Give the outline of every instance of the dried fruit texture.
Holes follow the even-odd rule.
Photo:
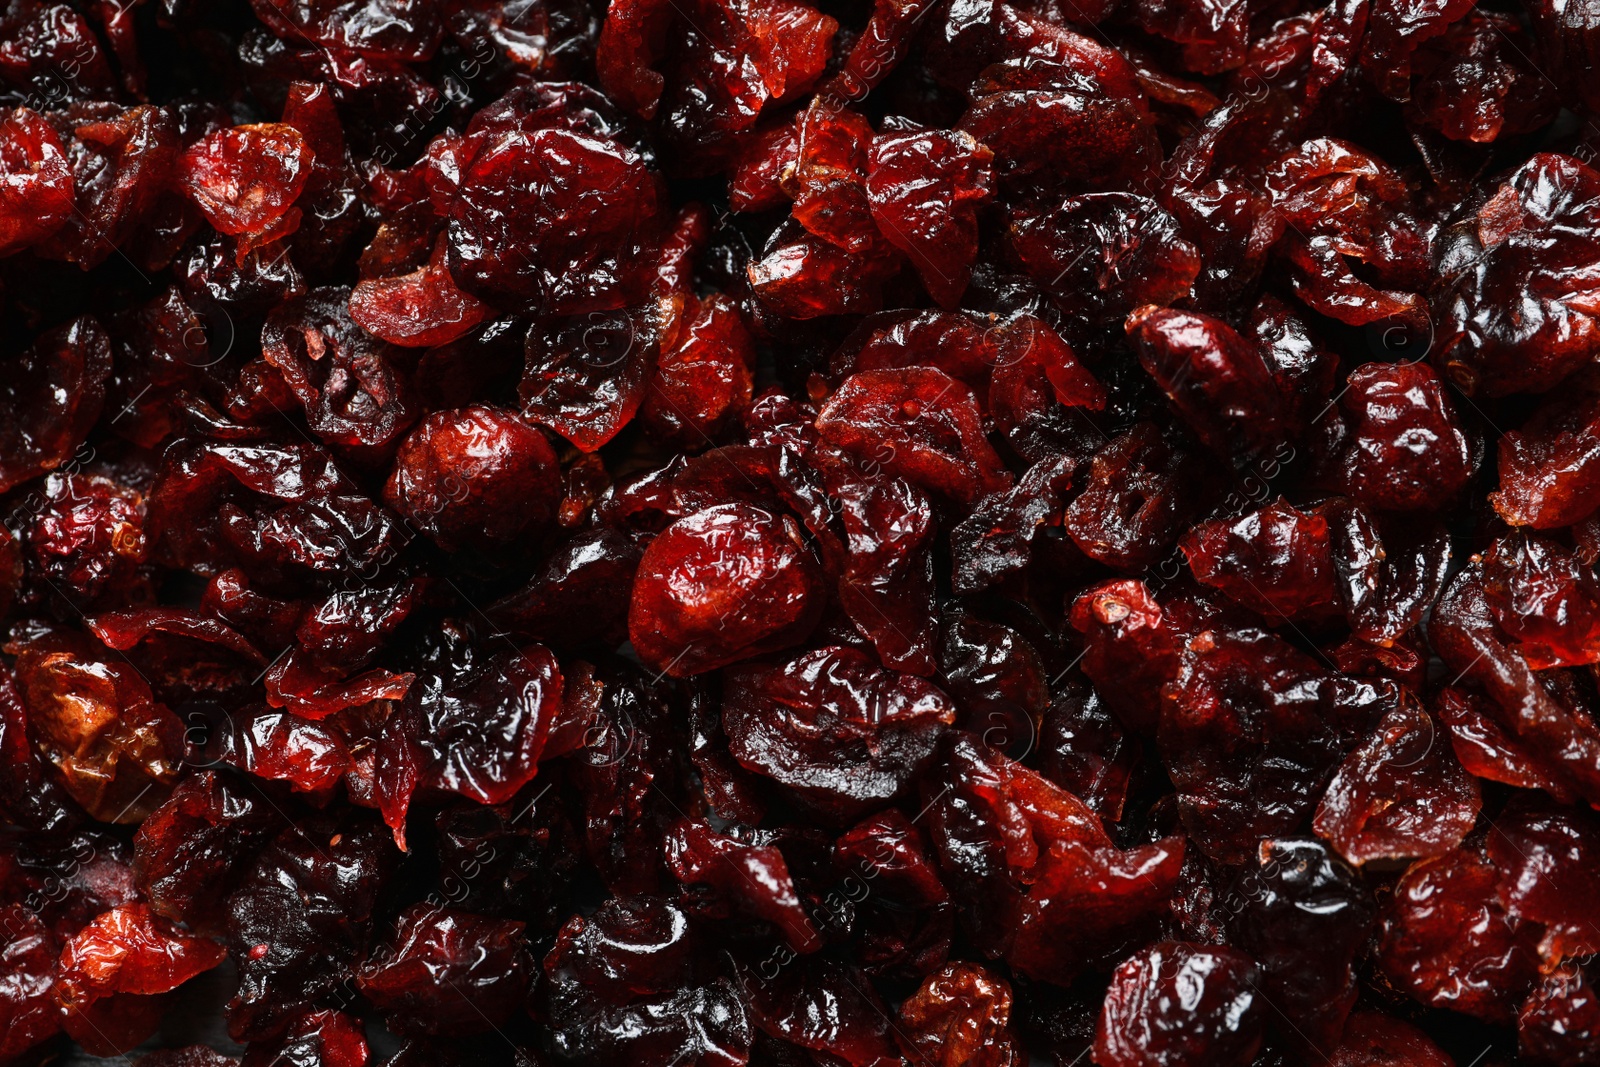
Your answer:
[[[34,574],[60,599],[83,611],[101,603],[136,603],[151,599],[144,528],[145,509],[142,494],[102,477],[58,473],[49,475],[43,483],[41,505],[25,535]]]
[[[1586,372],[1547,399],[1521,429],[1508,432],[1498,442],[1499,490],[1490,496],[1496,511],[1509,524],[1542,530],[1557,529],[1583,520],[1600,508],[1600,398],[1600,376]]]
[[[1537,928],[1517,921],[1503,906],[1497,892],[1498,872],[1485,858],[1464,850],[1414,864],[1399,881],[1383,919],[1379,961],[1389,980],[1423,1004],[1448,1008],[1492,1022],[1509,1023],[1537,976]]]
[[[971,106],[961,120],[959,128],[993,150],[997,177],[1005,184],[1051,190],[1084,191],[1103,188],[1120,189],[1139,184],[1159,165],[1161,152],[1141,94],[1129,95],[1115,76],[1104,76],[1092,66],[1075,62],[1079,57],[1029,55],[1000,61],[983,71],[970,85]],[[1121,67],[1126,61],[1115,55],[1113,63]]]
[[[550,427],[584,452],[593,452],[609,442],[634,418],[645,398],[658,348],[658,322],[642,308],[628,311],[591,312],[583,315],[536,321],[526,335],[526,368],[519,391],[523,415],[531,422]]]
[[[443,35],[439,6],[415,0],[252,0],[252,7],[259,18],[278,36],[294,40],[309,40],[319,45],[349,50],[369,57],[402,60],[424,60],[430,57]]]
[[[60,1031],[60,1010],[54,996],[55,974],[58,955],[47,927],[35,913],[22,904],[6,904],[0,911],[0,961],[5,965],[6,979],[0,986],[0,1057],[12,1060]]]
[[[1335,570],[1327,519],[1316,511],[1300,512],[1281,498],[1267,507],[1233,520],[1214,520],[1195,525],[1180,543],[1193,574],[1201,583],[1219,589],[1233,601],[1269,617],[1318,617],[1335,609]]]
[[[477,117],[462,140],[447,144],[429,176],[439,184],[431,191],[435,204],[448,203],[448,264],[456,283],[477,297],[530,303],[543,313],[560,315],[610,311],[637,303],[649,285],[648,264],[657,241],[664,190],[644,157],[614,136],[616,128],[603,112],[583,111],[576,102],[538,99],[538,87],[519,88]]]
[[[226,897],[235,888],[256,851],[276,832],[275,815],[266,797],[218,771],[204,771],[182,779],[169,798],[142,822],[134,838],[136,872],[141,891],[154,914],[185,923],[195,930],[213,930],[220,922]]]
[[[1452,852],[1474,826],[1481,803],[1477,783],[1462,768],[1439,725],[1414,699],[1405,698],[1377,724],[1375,732],[1346,758],[1325,792],[1314,817],[1314,828],[1356,866],[1373,860],[1426,858]]]
[[[1500,872],[1499,899],[1512,919],[1545,927],[1538,947],[1546,972],[1560,966],[1564,958],[1582,959],[1600,949],[1600,937],[1587,917],[1592,883],[1600,864],[1600,825],[1584,814],[1556,809],[1517,797],[1491,831],[1487,843],[1488,857]]]
[[[185,934],[141,904],[130,904],[104,913],[81,930],[62,949],[55,990],[67,1032],[97,1056],[121,1053],[148,1036],[148,1030],[122,1029],[141,1013],[128,998],[146,998],[169,992],[195,976],[218,965],[226,955],[223,947],[215,942]]]
[[[302,1014],[281,1034],[269,1039],[251,1042],[239,1067],[270,1067],[274,1063],[316,1063],[328,1067],[367,1067],[369,1050],[360,1021],[334,1009]],[[207,1062],[197,1067],[212,1067]]]
[[[822,575],[794,520],[746,504],[724,504],[691,514],[671,525],[651,542],[640,562],[629,613],[629,633],[636,650],[651,669],[678,677],[701,673],[738,660],[787,647],[802,640],[815,625],[822,607]]]
[[[1201,260],[1195,247],[1182,236],[1177,221],[1154,200],[1129,193],[1093,193],[1065,198],[1047,212],[1014,214],[1009,234],[1012,251],[1018,262],[1066,316],[1085,316],[1093,326],[1116,327],[1131,312],[1146,305],[1165,306],[1183,298],[1197,275]]]
[[[447,551],[470,548],[485,552],[537,533],[554,519],[559,501],[559,466],[547,438],[511,412],[484,405],[435,413],[426,417],[400,444],[384,498],[397,513]]]
[[[1093,456],[1084,487],[1067,508],[1061,524],[1080,550],[1093,559],[1117,568],[1136,569],[1156,563],[1198,513],[1208,492],[1206,462],[1168,441],[1153,423],[1143,422],[1106,444]]]
[[[1339,861],[1324,845],[1312,839],[1262,840],[1255,864],[1244,867],[1220,902],[1229,910],[1233,941],[1260,963],[1263,975],[1259,991],[1288,1021],[1288,1044],[1316,1053],[1335,1045],[1358,994],[1355,965],[1372,932],[1377,909],[1371,893],[1353,869]]]
[[[149,685],[129,663],[90,640],[72,632],[47,630],[13,640],[5,649],[16,657],[16,683],[27,711],[29,731],[43,758],[56,768],[67,791],[95,818],[109,822],[137,822],[161,803],[177,776],[183,752],[183,727],[176,717],[154,698]]]
[[[778,1041],[780,1048],[810,1049],[814,1059],[823,1058],[855,1067],[891,1067],[901,1060],[891,1035],[893,1025],[887,1009],[865,977],[851,966],[817,955],[795,961],[770,978],[764,973],[741,972],[744,989],[750,1000],[750,1018],[759,1031]]]
[[[1225,862],[1241,862],[1253,852],[1258,839],[1294,831],[1308,815],[1342,759],[1399,699],[1393,682],[1359,680],[1334,673],[1275,635],[1259,630],[1203,634],[1191,642],[1176,679],[1164,690],[1159,742],[1178,792],[1179,807],[1193,840],[1210,855]]]
[[[1443,319],[1431,357],[1449,379],[1468,394],[1481,392],[1490,396],[1550,390],[1570,374],[1586,365],[1596,332],[1592,277],[1597,261],[1590,244],[1573,236],[1596,225],[1600,175],[1573,157],[1544,152],[1530,158],[1479,210],[1475,235],[1477,252],[1452,275],[1441,303]]]
[[[684,912],[670,903],[652,897],[612,898],[589,917],[575,916],[565,924],[544,963],[543,998],[557,1052],[569,1061],[582,1063],[671,1062],[676,1058],[715,1067],[736,1067],[746,1061],[753,1034],[751,1021],[734,984],[697,951],[697,936]]]
[[[835,817],[848,818],[895,798],[930,759],[942,733],[955,719],[955,708],[947,695],[921,678],[884,669],[853,648],[827,646],[774,665],[751,664],[725,672],[723,718],[731,753],[745,767],[782,784],[809,806]]]
[[[663,327],[655,369],[638,415],[660,441],[696,449],[714,441],[751,405],[756,345],[734,302],[720,293],[701,298],[685,295]]]
[[[178,182],[216,230],[227,235],[258,234],[270,227],[284,233],[298,225],[298,218],[286,218],[309,178],[314,156],[298,129],[284,124],[264,124],[221,129],[187,148],[178,165]]]
[[[62,952],[122,914],[213,957],[224,938],[239,989],[225,1015],[242,1053],[159,1052],[151,1067],[493,1067],[513,1061],[579,1067],[903,1067],[911,1064],[1438,1065],[1479,1053],[1560,1067],[1593,1061],[1599,1036],[1600,730],[1600,207],[1599,0],[1470,1],[933,0],[0,0],[0,987],[0,1060],[27,1064],[211,1025],[201,990],[111,991],[63,1016]]]
[[[1145,307],[1131,313],[1126,324],[1142,365],[1192,429],[1210,448],[1240,464],[1284,442],[1288,435],[1286,406],[1263,353],[1223,322],[1195,313]]]
[[[4,361],[5,373],[0,378],[0,412],[5,412],[0,433],[0,491],[6,491],[42,473],[56,469],[73,456],[100,415],[111,364],[110,336],[93,317],[83,316],[39,336],[27,350]]]
[[[190,438],[164,455],[162,472],[151,489],[149,527],[153,556],[164,564],[192,568],[201,573],[218,573],[235,564],[248,575],[277,587],[314,576],[375,575],[394,551],[395,522],[341,471],[327,452],[310,444],[234,444]]]
[[[774,846],[747,843],[717,832],[704,823],[681,820],[675,825],[665,844],[667,864],[677,879],[686,885],[704,886],[728,900],[733,908],[744,914],[777,926],[790,946],[799,951],[813,951],[821,946],[821,937],[802,905],[783,854]]]
[[[865,189],[873,221],[887,240],[908,255],[929,294],[944,308],[958,306],[978,251],[977,209],[991,196],[992,151],[969,135],[960,131],[931,130],[876,137],[871,144]]]
[[[417,408],[399,359],[391,349],[367,335],[349,316],[350,290],[324,287],[275,308],[262,329],[262,354],[303,409],[311,432],[328,446],[357,456],[391,447],[417,416]]]
[[[1532,774],[1540,781],[1549,780],[1564,795],[1600,796],[1600,733],[1577,694],[1563,684],[1560,673],[1535,674],[1523,658],[1510,649],[1496,626],[1484,590],[1480,568],[1474,563],[1459,574],[1438,605],[1429,631],[1431,643],[1449,669],[1458,672],[1455,681],[1481,687],[1488,699],[1485,717],[1469,702],[1454,702],[1463,714],[1457,718],[1491,750],[1505,749],[1511,755],[1491,757],[1491,763],[1506,764],[1512,779]]]
[[[48,237],[65,222],[74,207],[74,177],[61,140],[48,122],[37,113],[23,106],[13,110],[0,121],[0,178],[6,191],[6,204],[0,211],[0,255],[8,255],[33,245]]]
[[[507,1022],[526,997],[528,977],[523,957],[523,923],[491,919],[431,904],[417,904],[402,914],[393,940],[376,951],[357,972],[357,984],[363,994],[388,1016],[393,1027],[403,1034],[464,1035],[488,1031]]]
[[[951,964],[928,978],[900,1007],[896,1037],[908,1059],[935,1067],[1013,1067],[1022,1063],[1023,1053],[1009,1025],[1013,997],[1008,983],[976,964]]]
[[[1535,670],[1567,666],[1582,666],[1600,660],[1600,584],[1591,568],[1548,538],[1523,533],[1497,539],[1483,556],[1484,593],[1499,628],[1518,643],[1512,649]]]
[[[88,271],[115,256],[149,215],[169,183],[177,162],[180,145],[176,123],[167,109],[144,105],[77,123],[67,120],[73,135],[65,145],[73,177],[74,203],[65,223],[35,249],[42,257],[65,260]]]
[[[1519,1051],[1532,1061],[1556,1064],[1582,1064],[1591,1057],[1596,1040],[1600,1038],[1600,1002],[1592,982],[1584,971],[1571,967],[1546,976],[1523,1005],[1517,1019]]]
[[[1457,141],[1489,143],[1503,135],[1525,133],[1545,125],[1560,105],[1551,81],[1529,60],[1534,49],[1518,21],[1500,13],[1474,10],[1450,24],[1443,36],[1428,41],[1411,55],[1411,97],[1407,115]]]
[[[1115,971],[1096,1028],[1093,1057],[1103,1067],[1243,1065],[1251,1062],[1260,1046],[1266,1010],[1256,989],[1261,968],[1247,956],[1233,949],[1164,941],[1132,957]]]
[[[506,803],[537,774],[539,758],[561,705],[563,678],[554,655],[538,644],[491,654],[462,647],[459,630],[448,634],[436,670],[423,673],[406,691],[404,701],[383,727],[376,749],[378,804],[400,847],[405,848],[405,818],[416,789],[446,791],[487,804]]]
[[[913,367],[897,370],[863,371],[849,377],[817,415],[817,430],[824,440],[855,457],[859,462],[900,476],[925,489],[968,503],[982,495],[1008,487],[1012,479],[982,433],[976,397],[962,383],[931,367]]]
[[[1143,934],[1148,937],[1169,899],[1182,866],[1185,845],[1178,836],[1128,850],[1116,848],[1097,815],[1082,801],[1037,773],[991,750],[972,735],[958,734],[946,747],[937,772],[925,786],[931,831],[945,880],[963,910],[963,924],[986,954],[1003,957],[1028,977],[1069,985],[1086,967],[1122,958]]]
[[[1084,674],[1101,685],[1108,703],[1125,725],[1144,732],[1153,732],[1159,713],[1162,686],[1177,675],[1182,638],[1163,618],[1161,607],[1143,584],[1135,581],[1106,582],[1082,592],[1071,607],[1071,625],[1085,637]],[[1142,669],[1130,670],[1136,664]]]
[[[1407,324],[1425,320],[1426,304],[1416,292],[1427,283],[1431,253],[1421,225],[1409,210],[1409,192],[1397,171],[1349,142],[1321,139],[1307,142],[1275,163],[1265,180],[1275,206],[1287,224],[1276,250],[1289,262],[1295,294],[1310,308],[1352,326],[1394,320]],[[1350,261],[1364,268],[1359,274]]]
[[[1474,471],[1474,453],[1442,382],[1432,368],[1425,363],[1373,364],[1361,367],[1351,374],[1339,404],[1346,418],[1345,437],[1338,461],[1349,494],[1377,510],[1440,511],[1459,495]]]
[[[465,335],[491,315],[491,307],[457,287],[445,263],[445,244],[440,240],[426,264],[409,273],[360,281],[350,295],[350,318],[365,331],[382,340],[406,347],[428,347],[447,344]]]
[[[353,966],[369,944],[374,906],[383,882],[394,867],[394,853],[382,828],[369,818],[334,832],[327,823],[283,829],[246,870],[241,886],[228,900],[228,950],[240,974],[240,987],[228,1006],[229,1030],[236,1040],[257,1040],[281,1031],[315,1003],[337,999],[341,989],[353,976]]]

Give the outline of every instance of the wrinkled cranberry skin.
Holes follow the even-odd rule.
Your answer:
[[[724,722],[733,756],[749,769],[781,782],[809,804],[833,815],[851,815],[894,798],[932,755],[941,733],[955,719],[955,709],[947,695],[923,679],[883,669],[855,649],[835,647],[812,650],[777,666],[745,665],[725,675]]]
[[[674,905],[652,897],[613,898],[589,917],[575,916],[564,926],[544,963],[546,1009],[556,1050],[569,1061],[596,1065],[632,1062],[671,1062],[675,1056],[717,1067],[735,1067],[744,1062],[753,1036],[745,1007],[729,979],[710,972],[696,952],[695,937],[686,915]]]
[[[954,964],[931,976],[899,1007],[900,1031],[896,1035],[906,1055],[915,1061],[928,1063],[932,1067],[1016,1067],[1022,1063],[1022,1052],[1008,1025],[1012,1004],[1011,990],[1007,982],[974,964]]]
[[[1422,1003],[1449,1008],[1493,1022],[1510,1022],[1523,995],[1530,989],[1536,977],[1535,932],[1509,915],[1496,895],[1497,871],[1484,859],[1464,850],[1413,865],[1399,882],[1383,920],[1379,962],[1392,981]]]
[[[0,255],[7,255],[34,244],[47,237],[65,222],[73,207],[74,180],[61,140],[44,118],[27,108],[17,108],[8,114],[0,128],[0,175],[4,176],[9,200],[0,213]]]
[[[384,499],[402,516],[447,551],[470,548],[485,552],[537,532],[554,518],[560,489],[557,458],[544,436],[512,413],[483,406],[435,413],[424,419],[399,445]]]
[[[1094,1045],[1094,1061],[1107,1067],[1197,1067],[1201,1064],[1242,1065],[1250,1063],[1261,1043],[1266,1010],[1256,989],[1261,974],[1258,965],[1243,953],[1230,949],[1164,941],[1136,955],[1116,969],[1099,1018]]]
[[[1368,364],[1352,373],[1340,404],[1351,421],[1345,455],[1347,485],[1352,495],[1378,510],[1436,511],[1453,501],[1473,473],[1473,452],[1440,379],[1428,364],[1415,363],[1390,365]]]
[[[1230,908],[1236,944],[1259,960],[1264,973],[1261,992],[1288,1017],[1294,1038],[1313,1049],[1329,1048],[1336,1041],[1357,995],[1356,962],[1373,928],[1377,909],[1371,894],[1353,868],[1341,862],[1326,846],[1312,839],[1281,839],[1262,842],[1256,863],[1243,869],[1222,901]]]
[[[706,509],[677,521],[651,542],[640,562],[629,613],[629,633],[640,656],[653,669],[677,677],[698,674],[747,657],[784,648],[806,637],[821,611],[821,574],[794,521],[749,505],[729,504]]]
[[[0,491],[8,490],[35,476],[59,467],[73,455],[99,417],[105,393],[104,384],[111,370],[111,342],[104,328],[92,317],[84,316],[40,336],[26,351],[5,361],[6,371],[0,382],[0,411],[5,414],[0,426]]]
[[[847,379],[818,414],[816,426],[823,439],[856,457],[860,463],[897,474],[923,488],[966,503],[1009,485],[1011,478],[982,433],[976,399],[964,385],[935,368],[913,367],[898,370],[862,371]]]
[[[1479,211],[1476,237],[1480,252],[1460,270],[1443,302],[1445,318],[1430,357],[1462,391],[1497,396],[1519,392],[1545,392],[1583,365],[1598,327],[1581,291],[1584,272],[1593,269],[1594,256],[1587,243],[1568,235],[1592,230],[1597,220],[1594,195],[1600,190],[1600,174],[1574,158],[1553,153],[1539,153],[1527,161]]]
[[[1345,755],[1398,697],[1393,683],[1360,681],[1329,671],[1279,638],[1262,631],[1243,631],[1197,637],[1177,679],[1164,689],[1159,742],[1176,785],[1184,821],[1194,839],[1209,855],[1235,863],[1248,858],[1261,838],[1294,831],[1315,806],[1316,792],[1304,794],[1305,782],[1327,783]]]
[[[391,1022],[400,1032],[457,1036],[487,1031],[506,1022],[522,1003],[528,983],[522,948],[522,922],[494,920],[434,905],[420,904],[403,912],[393,940],[370,957],[357,974],[357,985],[369,1000],[388,1013]]]

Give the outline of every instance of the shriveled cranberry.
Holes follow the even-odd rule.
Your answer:
[[[1085,486],[1064,512],[1063,527],[1083,554],[1108,565],[1132,569],[1155,563],[1199,509],[1207,493],[1205,463],[1167,438],[1153,423],[1143,422],[1106,444],[1093,457]]]
[[[1307,795],[1307,784],[1329,782],[1338,763],[1399,699],[1394,683],[1363,681],[1332,673],[1279,637],[1258,630],[1227,633],[1205,633],[1191,642],[1177,679],[1165,690],[1160,729],[1161,748],[1179,793],[1179,806],[1190,833],[1205,852],[1236,863],[1253,852],[1257,839],[1295,830],[1314,807],[1316,787]]]
[[[974,963],[951,964],[929,978],[899,1007],[900,1025],[896,1036],[908,1058],[937,1067],[1010,1067],[1021,1062],[1022,1051],[1008,1025],[1013,1000],[1009,984]]]
[[[871,145],[865,191],[875,223],[886,239],[908,255],[931,296],[944,308],[958,304],[978,250],[977,207],[990,197],[990,165],[994,155],[986,146],[962,131],[919,131],[876,138]]]
[[[5,413],[0,429],[0,491],[8,490],[37,475],[60,467],[80,447],[99,416],[105,393],[104,385],[111,368],[110,337],[95,319],[87,315],[42,334],[26,351],[5,361],[6,371],[0,384],[0,411]]]
[[[1495,395],[1547,391],[1582,366],[1597,328],[1582,280],[1595,265],[1591,247],[1574,235],[1590,230],[1596,223],[1594,195],[1600,188],[1600,174],[1574,158],[1553,153],[1533,155],[1479,210],[1476,236],[1477,252],[1454,273],[1442,307],[1445,317],[1430,357],[1463,392]]]
[[[1317,512],[1303,513],[1282,500],[1232,521],[1218,520],[1197,524],[1180,542],[1192,570],[1201,582],[1221,590],[1233,600],[1267,616],[1306,617],[1328,613],[1335,605],[1334,563],[1326,518]]]
[[[743,765],[784,785],[809,805],[834,815],[853,815],[894,798],[930,758],[943,730],[955,720],[955,708],[944,693],[920,678],[883,669],[855,648],[830,647],[807,652],[781,664],[740,666],[726,673],[723,716],[732,753]]]
[[[310,173],[313,155],[299,131],[284,124],[260,124],[217,131],[187,149],[179,162],[179,183],[216,229],[226,234],[258,233],[270,227],[285,229],[280,223],[298,198]]]
[[[1266,1011],[1257,988],[1261,971],[1255,962],[1237,950],[1165,941],[1130,958],[1115,970],[1100,1016],[1094,1044],[1094,1061],[1107,1067],[1144,1067],[1148,1065],[1242,1065],[1250,1063],[1261,1043]]]
[[[229,1031],[238,1039],[259,1039],[280,1031],[314,1004],[332,998],[353,976],[353,967],[368,945],[374,906],[396,856],[381,825],[368,817],[336,831],[328,822],[283,829],[246,870],[241,886],[228,900],[228,950],[240,972],[240,987],[228,1006]]]
[[[709,886],[719,894],[727,896],[741,912],[776,925],[790,945],[800,951],[813,951],[821,945],[819,934],[802,905],[782,853],[775,846],[755,844],[717,833],[704,823],[680,820],[666,842],[667,861],[675,876],[685,884]]]
[[[182,754],[183,728],[176,717],[153,697],[149,684],[128,662],[92,640],[64,630],[44,631],[15,640],[6,649],[16,657],[17,687],[27,709],[30,733],[43,756],[57,768],[69,793],[94,817],[111,822],[139,821],[160,803],[176,779]]]
[[[441,12],[432,5],[414,0],[297,0],[287,3],[276,0],[253,0],[252,6],[259,18],[279,36],[342,48],[374,57],[404,60],[424,60],[430,57],[442,34]]]
[[[1548,398],[1521,429],[1507,432],[1498,443],[1499,490],[1490,496],[1497,512],[1509,524],[1544,530],[1569,525],[1592,515],[1600,505],[1600,404],[1600,374],[1582,374]]]
[[[1600,660],[1600,582],[1592,571],[1550,539],[1523,534],[1497,539],[1483,558],[1485,594],[1498,626],[1517,641],[1516,650],[1535,670],[1561,666],[1580,666]]]
[[[729,977],[718,975],[708,959],[697,951],[697,938],[684,912],[659,898],[611,898],[591,916],[573,916],[562,930],[544,963],[546,1004],[555,1048],[568,1060],[596,1065],[630,1060],[671,1062],[674,1057],[720,1067],[736,1067],[747,1060],[753,1029],[744,1003]]]
[[[1397,885],[1383,921],[1379,961],[1389,978],[1421,1003],[1449,1008],[1493,1022],[1508,1022],[1536,979],[1536,928],[1521,923],[1504,908],[1496,892],[1499,875],[1491,863],[1469,851],[1461,850],[1412,865]]]
[[[679,677],[700,673],[752,655],[781,649],[802,640],[813,627],[822,609],[821,573],[793,520],[749,505],[725,504],[699,511],[676,522],[652,541],[639,565],[629,615],[629,631],[636,650],[651,668]]]
[[[1342,457],[1350,494],[1375,508],[1389,510],[1434,511],[1454,500],[1471,476],[1474,465],[1473,449],[1457,418],[1441,380],[1427,363],[1367,364],[1351,374],[1340,404],[1351,420]]]
[[[0,987],[0,1057],[15,1058],[59,1032],[61,1027],[60,1010],[54,995],[58,954],[48,929],[38,915],[22,904],[6,904],[0,911],[0,962],[6,967],[7,979]]]
[[[56,989],[66,1031],[96,1055],[122,1053],[148,1036],[149,1030],[138,1024],[146,1018],[151,1024],[159,1018],[159,1003],[154,1018],[139,1009],[144,1000],[169,991],[220,963],[226,953],[219,943],[185,934],[141,904],[129,904],[100,915],[63,947]]]
[[[1481,802],[1476,781],[1468,776],[1445,741],[1443,728],[1413,699],[1405,698],[1378,723],[1372,736],[1348,756],[1335,775],[1315,814],[1315,830],[1331,841],[1345,859],[1357,865],[1377,859],[1407,859],[1441,855],[1453,850],[1474,826]]]
[[[11,111],[0,124],[0,172],[7,185],[7,204],[0,211],[0,255],[7,255],[37,243],[50,235],[65,222],[73,208],[74,178],[60,139],[48,122],[34,111],[21,106]]]
[[[520,1006],[526,994],[528,979],[522,944],[522,922],[495,920],[430,904],[418,904],[402,914],[393,941],[370,956],[357,975],[357,985],[368,999],[388,1013],[392,1026],[405,1033],[456,1035],[482,1032],[504,1024]]]
[[[514,414],[484,405],[430,414],[406,438],[398,450],[384,497],[393,509],[448,551],[468,547],[483,551],[507,545],[544,527],[554,516],[559,491],[556,456],[544,436]]]
[[[1353,869],[1315,839],[1262,840],[1257,857],[1239,873],[1221,901],[1229,913],[1234,941],[1258,960],[1264,972],[1260,991],[1288,1020],[1288,1043],[1315,1051],[1335,1044],[1358,993],[1356,963],[1373,929],[1377,909],[1371,893]]]

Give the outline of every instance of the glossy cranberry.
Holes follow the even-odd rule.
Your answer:
[[[1164,941],[1123,963],[1115,972],[1102,1009],[1094,1043],[1095,1062],[1120,1067],[1138,1065],[1249,1064],[1260,1045],[1266,1010],[1256,989],[1260,969],[1249,957],[1235,950]]]
[[[728,504],[705,509],[678,521],[653,540],[640,562],[629,615],[629,633],[639,654],[651,668],[676,676],[697,674],[752,655],[784,648],[806,637],[821,610],[821,574],[793,519],[782,518],[748,505]]]

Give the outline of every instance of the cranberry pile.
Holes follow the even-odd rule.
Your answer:
[[[1600,179],[1600,8],[1588,0],[892,0],[0,0],[0,1064],[134,1053],[141,1067],[1238,1067],[1600,1065]]]

